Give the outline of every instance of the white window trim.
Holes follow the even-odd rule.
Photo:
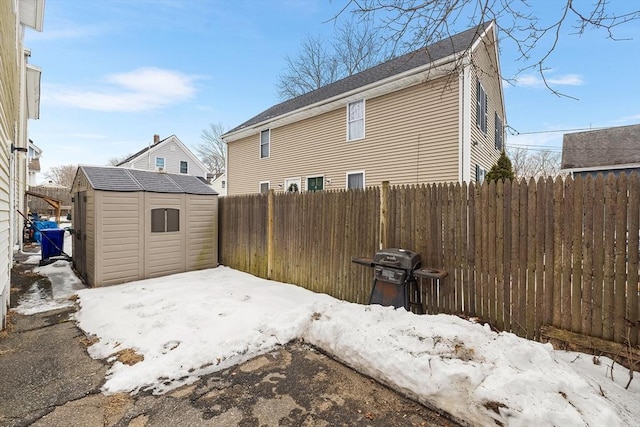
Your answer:
[[[271,137],[271,129],[269,128],[270,129],[265,129],[259,132],[259,158],[262,159],[266,158],[270,158],[270,151],[271,141],[270,143]],[[268,151],[267,155],[263,157],[262,154],[262,136],[263,132],[268,132],[269,137],[268,138]]]
[[[346,138],[347,142],[357,141],[366,138],[366,99],[358,99],[360,100],[355,100],[347,103],[346,110]],[[363,107],[363,111],[362,118],[363,126],[362,137],[350,139],[349,136],[349,123],[350,125],[349,116],[349,107],[352,103],[362,102]]]
[[[476,182],[480,184],[483,184],[486,178],[486,176],[488,172],[484,167],[478,164],[476,168]]]
[[[271,181],[260,181],[259,184],[258,188],[258,192],[259,194],[263,193],[261,191],[262,184],[267,184],[269,190],[271,189],[270,182]]]
[[[362,174],[363,178],[363,188],[366,188],[366,177],[365,170],[355,170],[353,171],[347,171],[345,177],[346,178],[345,183],[345,188],[349,190],[348,184],[349,186],[349,175],[360,174]]]
[[[323,182],[323,191],[325,188],[326,184],[325,179],[325,175],[323,174],[309,174],[305,176],[304,175],[305,191],[308,191],[308,187],[307,189],[308,183],[308,179],[311,178],[322,178]]]
[[[293,177],[285,178],[284,182],[284,186],[283,190],[286,192],[288,191],[288,187],[293,183],[296,183],[298,186],[298,192],[302,192],[302,177],[298,176],[300,177]]]
[[[161,171],[159,170],[166,171],[167,167],[166,158],[164,157],[156,156],[155,158],[154,167],[156,171]],[[165,165],[161,168],[157,165],[158,161],[158,159],[162,159],[163,161],[163,165]]]

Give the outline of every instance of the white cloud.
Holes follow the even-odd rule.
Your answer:
[[[44,100],[55,103],[84,109],[109,112],[136,112],[156,109],[164,107],[191,99],[196,92],[193,82],[195,78],[175,71],[152,68],[140,68],[130,72],[107,75],[104,80],[106,84],[102,88],[94,89],[70,88],[54,88]]]
[[[551,86],[579,86],[585,83],[581,75],[575,74],[565,74],[567,75],[549,76],[546,77],[547,84]],[[516,78],[515,85],[522,87],[544,87],[544,81],[540,75],[528,74],[530,75],[523,75]]]

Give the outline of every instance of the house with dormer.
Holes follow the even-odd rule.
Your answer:
[[[271,107],[225,133],[222,138],[227,144],[227,195],[275,191],[310,191],[359,188],[378,186],[384,181],[397,185],[443,182],[482,181],[485,174],[497,160],[504,145],[504,130],[506,119],[495,22],[487,22],[423,48],[395,58],[366,70]]]
[[[189,149],[177,136],[173,135],[161,140],[159,135],[155,134],[153,138],[153,143],[142,149],[116,165],[116,166],[134,169],[190,175],[200,177],[206,180],[208,172],[206,167]]]

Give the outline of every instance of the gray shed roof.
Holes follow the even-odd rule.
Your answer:
[[[200,179],[194,176],[132,169],[115,167],[80,166],[78,170],[83,172],[92,187],[97,190],[125,192],[134,192],[138,191],[160,193],[180,193],[206,195],[217,195],[218,193]]]
[[[629,125],[631,126],[614,127],[605,129],[567,134],[563,135],[562,162],[562,169],[601,167],[640,163],[640,125]]]
[[[403,55],[358,73],[329,84],[320,88],[273,106],[231,130],[227,134],[235,132],[244,128],[264,121],[314,104],[322,101],[404,72],[468,50],[479,37],[490,26],[491,20],[468,30],[445,39],[421,49]]]

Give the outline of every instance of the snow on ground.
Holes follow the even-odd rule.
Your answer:
[[[112,360],[103,390],[108,393],[150,390],[159,394],[196,380],[199,376],[235,365],[298,338],[322,349],[353,368],[421,401],[429,403],[474,425],[551,426],[605,426],[640,425],[640,380],[636,378],[625,391],[630,372],[603,356],[595,366],[592,356],[580,353],[555,351],[551,345],[526,340],[509,333],[495,333],[485,326],[448,315],[415,315],[402,309],[352,304],[291,285],[262,279],[225,267],[186,273],[110,287],[77,291],[81,307],[75,317],[84,332],[98,336],[100,340],[88,349],[92,357]],[[115,353],[128,348],[144,356],[143,361],[131,366],[115,361]]]

